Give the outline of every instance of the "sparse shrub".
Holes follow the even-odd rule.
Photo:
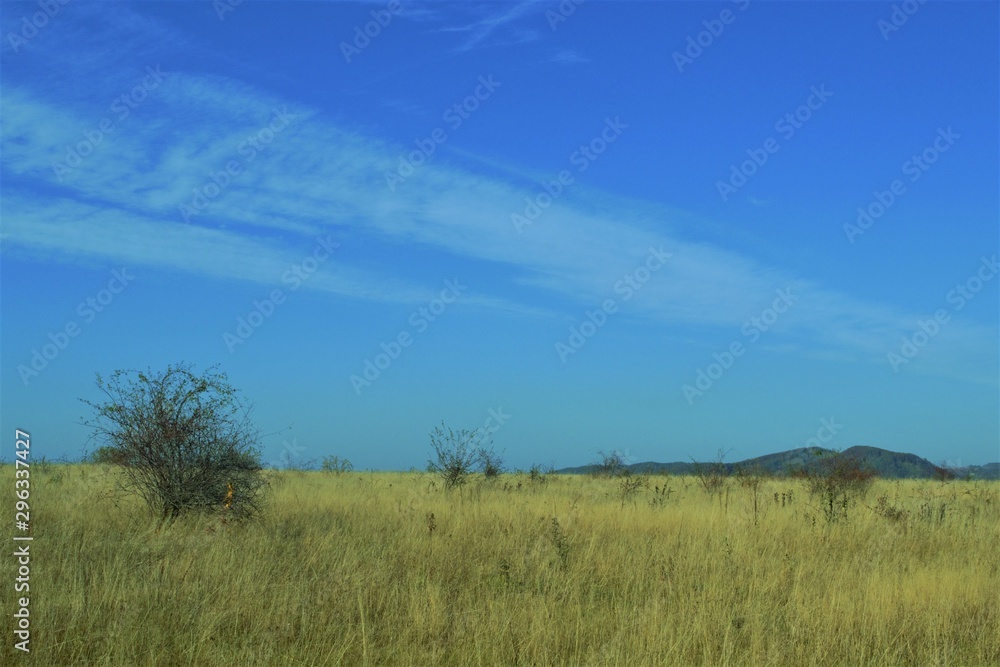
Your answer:
[[[501,558],[498,566],[498,570],[501,588],[519,589],[523,587],[523,582],[518,579],[511,563],[507,558]]]
[[[943,464],[940,466],[934,466],[933,473],[933,478],[943,483],[955,480],[956,478],[956,474]]]
[[[788,489],[787,491],[780,493],[776,491],[773,495],[776,506],[780,502],[780,506],[784,507],[792,504],[794,496],[792,489]]]
[[[552,517],[549,534],[549,538],[556,550],[561,569],[565,571],[568,567],[568,562],[570,550],[569,542],[564,530],[556,517]]]
[[[53,462],[44,455],[34,461],[33,465],[35,470],[40,473],[45,473],[49,472],[53,465]]]
[[[919,508],[919,515],[920,519],[929,523],[944,523],[947,512],[946,513],[947,504],[943,502],[936,503],[929,501],[921,504]]]
[[[599,451],[598,456],[599,460],[594,464],[594,476],[614,477],[619,475],[626,471],[624,458],[620,452],[616,451],[609,452]]]
[[[108,399],[100,404],[81,399],[94,410],[94,416],[83,423],[93,429],[92,438],[107,443],[97,450],[103,459],[119,467],[124,476],[121,487],[142,497],[150,509],[164,520],[171,520],[187,512],[220,509],[228,501],[228,515],[234,518],[246,518],[259,512],[266,481],[262,473],[258,445],[259,433],[251,421],[251,408],[243,404],[225,376],[211,369],[202,376],[194,375],[190,366],[178,364],[159,373],[118,370],[106,380],[97,374],[97,387]]]
[[[651,507],[663,508],[670,499],[670,497],[674,491],[674,489],[668,485],[668,480],[664,480],[663,485],[655,485],[653,491],[653,496],[649,503]]]
[[[442,423],[440,427],[435,427],[430,434],[431,446],[434,455],[428,462],[428,471],[440,476],[446,490],[464,486],[474,471],[477,463],[481,461],[480,451],[475,445],[476,433],[468,430],[453,431]]]
[[[483,442],[483,437],[480,431],[452,430],[443,423],[430,433],[432,457],[428,462],[427,471],[441,477],[445,489],[452,489],[464,486],[475,472],[481,472],[485,480],[497,479],[504,471],[502,459],[494,450],[490,441]]]
[[[335,456],[327,456],[323,458],[321,465],[321,470],[326,473],[339,474],[353,472],[353,465],[348,459]]]
[[[758,525],[760,509],[760,499],[761,489],[766,475],[764,471],[757,467],[748,469],[744,467],[739,467],[735,473],[737,482],[740,487],[746,490],[750,498],[752,511],[753,522],[755,526]]]
[[[645,478],[641,476],[634,477],[630,475],[623,475],[620,482],[620,489],[621,503],[623,508],[627,501],[632,501],[640,489],[644,487],[646,482]]]
[[[883,495],[878,498],[876,506],[872,508],[875,513],[891,522],[896,523],[905,521],[910,513],[898,506],[889,504],[887,496]]]
[[[307,459],[298,456],[290,451],[286,450],[283,454],[282,459],[285,470],[293,472],[302,476],[305,472],[320,470],[320,463],[314,458]]]
[[[533,464],[528,472],[528,478],[531,483],[539,485],[548,482],[548,476],[543,467],[538,464]]]
[[[796,476],[803,480],[810,494],[820,498],[824,515],[829,523],[846,517],[851,497],[864,497],[874,481],[875,473],[861,464],[858,459],[835,452],[831,454],[818,454],[821,458],[812,465],[797,472]]]
[[[504,472],[504,468],[502,458],[490,448],[482,447],[478,449],[478,456],[480,468],[482,473],[486,479],[496,479]]]
[[[699,481],[702,487],[709,496],[718,495],[721,505],[722,499],[722,495],[727,486],[727,472],[723,461],[727,453],[720,449],[717,454],[716,460],[710,463],[700,463],[694,461],[695,474]]]

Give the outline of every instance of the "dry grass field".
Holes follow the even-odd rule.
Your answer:
[[[1000,665],[1000,482],[877,481],[864,498],[855,498],[831,515],[797,480],[765,480],[759,490],[759,515],[755,524],[749,490],[732,481],[721,495],[709,496],[694,478],[649,477],[632,489],[619,479],[550,475],[544,482],[513,474],[446,493],[426,473],[275,473],[264,517],[244,526],[223,523],[219,516],[184,519],[159,529],[136,501],[114,497],[108,468],[93,464],[32,469],[31,654],[13,649],[13,616],[5,609],[0,663],[7,665],[624,665]],[[7,556],[0,567],[6,609],[10,609],[17,560]],[[3,466],[2,481],[13,490],[13,467]]]

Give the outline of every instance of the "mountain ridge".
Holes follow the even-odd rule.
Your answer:
[[[803,470],[809,471],[821,460],[837,455],[855,459],[864,467],[874,472],[877,476],[890,479],[923,478],[946,478],[1000,480],[1000,462],[957,467],[938,466],[912,453],[896,452],[872,446],[857,445],[840,452],[835,450],[815,447],[803,447],[764,455],[732,463],[720,462],[679,462],[663,463],[651,461],[630,464],[622,463],[620,468],[634,474],[643,473],[685,475],[696,474],[700,467],[721,465],[727,474],[732,474],[738,469],[756,469],[772,475],[781,475]],[[563,468],[554,472],[565,474],[586,474],[596,472],[600,466],[596,464]]]

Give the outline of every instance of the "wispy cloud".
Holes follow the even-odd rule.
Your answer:
[[[575,50],[569,49],[561,49],[554,54],[548,61],[565,65],[570,65],[585,64],[590,62],[590,59],[584,56]]]
[[[321,235],[332,234],[346,250],[308,285],[345,298],[412,303],[425,301],[434,289],[400,267],[353,259],[349,247],[411,247],[431,249],[445,258],[442,271],[449,273],[449,265],[479,261],[508,285],[522,287],[523,303],[486,292],[463,302],[525,313],[575,313],[612,295],[613,284],[641,263],[651,247],[662,247],[674,256],[630,305],[630,314],[649,322],[733,331],[772,302],[776,289],[792,289],[801,299],[774,327],[775,341],[803,354],[842,354],[860,361],[884,361],[886,354],[924,313],[910,313],[828,288],[810,279],[711,244],[682,232],[674,213],[660,206],[605,196],[597,206],[584,191],[554,202],[531,226],[518,233],[510,219],[535,192],[514,179],[455,166],[439,155],[391,192],[384,175],[396,168],[401,147],[361,134],[321,112],[232,79],[185,71],[165,71],[163,82],[71,172],[58,179],[51,166],[107,114],[106,97],[80,95],[59,105],[27,80],[6,81],[2,107],[5,183],[3,252],[41,253],[68,258],[95,258],[230,279],[272,282]],[[996,328],[956,319],[940,337],[966,342],[924,368],[981,379],[982,358],[995,352]],[[180,205],[191,205],[232,161],[241,167],[186,225]],[[519,5],[477,27],[467,26],[473,46],[527,10]],[[252,153],[242,150],[249,138],[263,139],[277,108],[290,117],[287,126]]]
[[[508,26],[529,13],[540,11],[543,3],[539,3],[533,0],[525,0],[512,5],[498,3],[470,4],[469,8],[481,14],[481,18],[467,24],[442,28],[440,32],[448,32],[459,33],[467,36],[465,40],[457,47],[457,51],[464,52],[489,43],[489,39],[497,31]],[[521,30],[510,31],[514,42],[532,41],[538,38],[538,33],[533,30]],[[498,4],[503,8],[497,11]]]

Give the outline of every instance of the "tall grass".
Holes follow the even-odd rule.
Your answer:
[[[705,493],[695,478],[652,478],[624,494],[618,479],[549,475],[544,484],[515,474],[444,493],[428,475],[413,473],[278,473],[272,482],[272,496],[263,517],[247,525],[223,523],[219,517],[185,519],[160,529],[136,501],[113,497],[107,469],[96,466],[56,466],[32,476],[31,655],[14,650],[12,617],[5,609],[0,663],[51,665],[729,665],[842,665],[846,664],[985,665],[1000,663],[1000,483],[878,481],[865,498],[853,498],[837,521],[827,521],[820,501],[794,480],[766,480],[759,486],[756,513],[751,496],[735,487],[725,505]],[[16,561],[7,556],[0,563],[5,608],[10,601]],[[0,480],[13,489],[13,468],[5,465]]]

